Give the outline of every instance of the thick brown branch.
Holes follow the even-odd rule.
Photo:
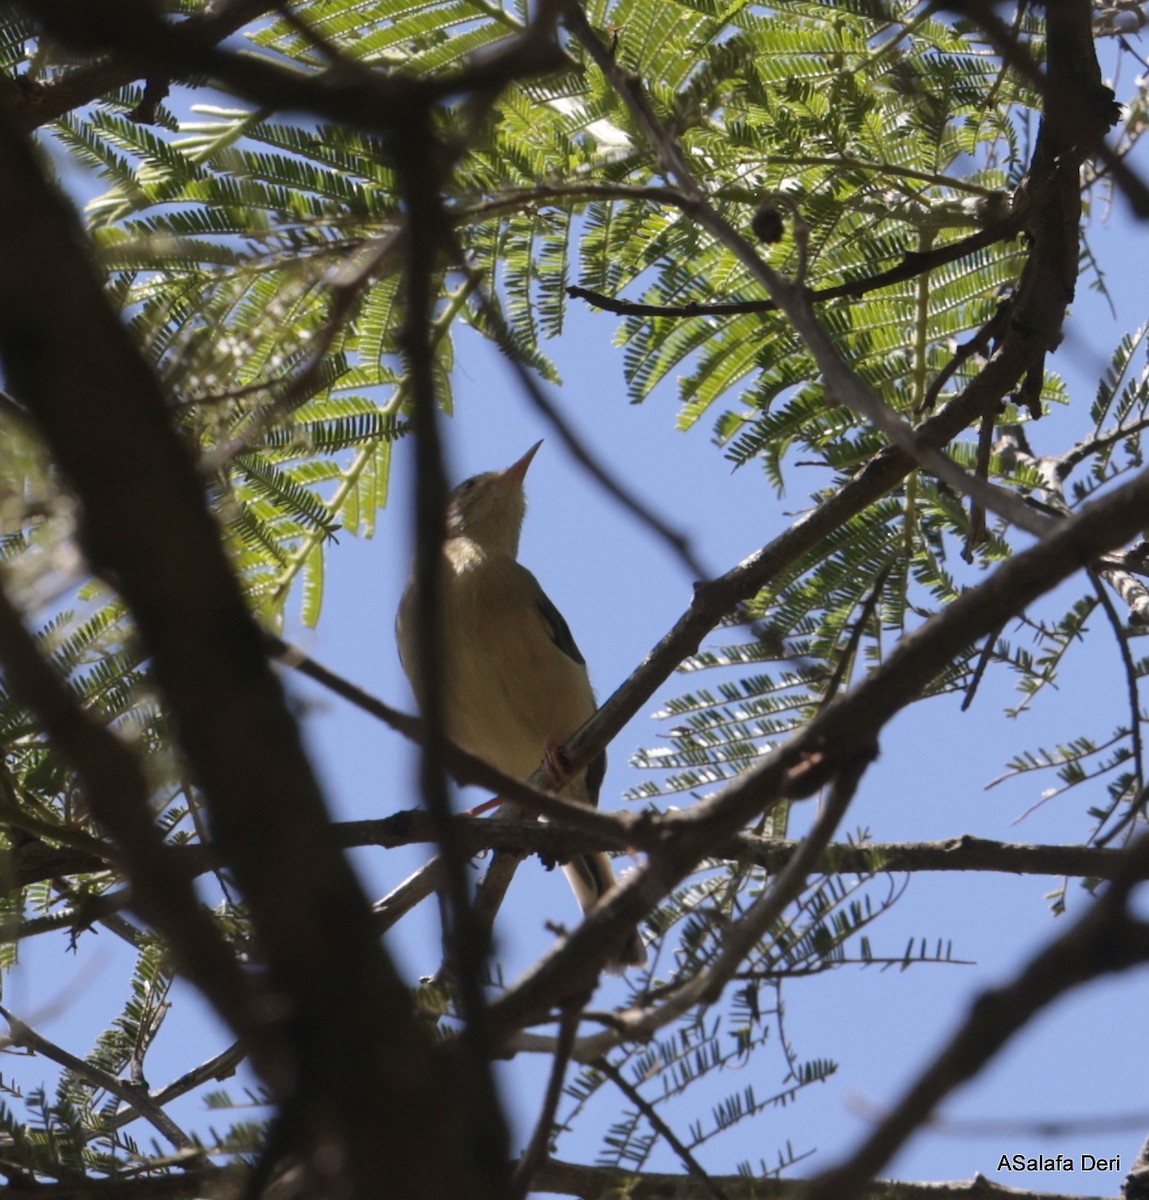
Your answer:
[[[1018,844],[964,835],[932,842],[834,843],[827,847],[819,869],[828,874],[971,872],[1105,879],[1112,879],[1121,861],[1121,851],[1080,845]],[[519,851],[553,860],[570,853],[617,849],[628,844],[657,845],[660,837],[658,818],[622,813],[603,817],[617,822],[611,836],[569,825],[560,817],[546,823],[457,815],[453,820],[462,846],[470,857],[492,849]],[[389,849],[418,844],[434,845],[436,837],[428,816],[423,810],[402,810],[386,818],[338,823],[331,827],[337,843],[344,848],[375,846]],[[86,858],[69,849],[57,849],[39,842],[14,850],[16,861],[11,887],[25,886],[41,880],[108,869],[104,859]],[[715,858],[759,867],[773,875],[782,871],[803,843],[795,841],[779,841],[743,831],[712,853]],[[218,866],[218,857],[209,846],[187,845],[169,848],[173,858],[182,868],[200,874]],[[35,850],[29,861],[21,861],[29,846]]]
[[[461,784],[479,785],[535,814],[561,820],[568,826],[595,833],[608,839],[608,844],[615,847],[641,844],[641,831],[629,829],[619,831],[617,819],[506,775],[491,765],[444,739],[439,744],[437,754],[448,773]],[[264,635],[269,652],[280,661],[323,686],[418,744],[425,743],[427,725],[425,719],[413,717],[390,706],[273,635]],[[540,770],[537,774],[542,778],[546,773]]]
[[[228,52],[218,47],[219,33],[211,27],[172,23],[161,16],[158,6],[131,0],[94,0],[80,5],[70,0],[40,0],[27,6],[31,15],[64,44],[88,53],[109,54],[131,79],[157,74],[178,78],[201,75],[240,96],[274,110],[304,110],[351,127],[404,134],[432,101],[471,92],[498,90],[511,80],[561,68],[567,61],[554,39],[553,21],[537,20],[519,37],[507,40],[498,50],[452,74],[423,78],[398,73],[384,74],[346,57],[322,73],[310,74],[284,68],[265,58]]]
[[[501,1170],[507,1151],[508,1132],[494,1087],[483,984],[491,943],[471,901],[466,855],[456,837],[442,752],[446,742],[441,645],[442,544],[445,534],[446,487],[438,419],[433,314],[436,302],[435,280],[449,225],[442,203],[444,149],[435,136],[430,105],[412,119],[391,146],[399,170],[400,192],[408,213],[408,236],[404,239],[403,318],[401,341],[411,380],[412,423],[416,436],[416,557],[414,576],[420,599],[415,616],[415,670],[423,682],[424,740],[420,764],[420,794],[435,829],[443,864],[440,878],[442,923],[446,965],[450,971],[462,1020],[452,1082],[451,1156],[464,1196],[500,1200],[508,1194],[510,1180]]]
[[[134,1179],[92,1180],[85,1183],[17,1185],[4,1188],[4,1200],[178,1200],[207,1195],[226,1200],[242,1195],[243,1171],[208,1168],[179,1175]],[[606,1200],[624,1196],[637,1200],[711,1200],[711,1194],[701,1182],[683,1174],[652,1172],[633,1173],[622,1169],[589,1166],[551,1158],[538,1170],[534,1182],[538,1190],[553,1194],[574,1196],[586,1200]],[[1107,1198],[1050,1193],[1003,1186],[979,1176],[963,1182],[874,1181],[863,1192],[871,1200],[1103,1200]],[[710,1176],[732,1200],[802,1200],[807,1181],[728,1175]]]
[[[26,133],[133,82],[141,77],[139,69],[122,58],[104,57],[98,61],[68,70],[45,83],[19,79],[10,92],[14,123]],[[208,44],[218,43],[273,6],[265,0],[231,0],[189,17],[181,26],[185,34],[201,39]]]

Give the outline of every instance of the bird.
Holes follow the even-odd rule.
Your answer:
[[[566,622],[534,576],[517,558],[526,507],[524,480],[541,440],[509,467],[476,475],[460,483],[447,498],[440,615],[443,730],[454,743],[517,779],[527,780],[544,760],[555,774],[558,747],[587,721],[597,708],[586,665]],[[608,854],[601,852],[579,854],[561,864],[584,914],[617,883]],[[413,576],[403,595],[396,618],[396,638],[403,667],[418,701],[423,701],[415,641],[417,590]],[[596,807],[607,760],[603,751],[587,767],[571,776],[557,791],[566,798]],[[606,967],[614,973],[646,964],[648,955],[636,928]]]

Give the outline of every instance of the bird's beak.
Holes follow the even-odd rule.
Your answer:
[[[534,445],[516,462],[501,473],[503,480],[521,485],[532,460],[542,444],[542,439]]]

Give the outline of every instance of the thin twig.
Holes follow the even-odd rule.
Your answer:
[[[533,1179],[548,1158],[557,1108],[561,1097],[564,1080],[581,1015],[581,1006],[569,1003],[563,1010],[560,1020],[558,1037],[543,1104],[528,1147],[516,1165],[511,1184],[512,1200],[523,1200],[529,1193]]]
[[[966,342],[959,344],[948,361],[931,382],[915,411],[919,413],[932,410],[945,385],[969,359],[978,354],[988,359],[992,343],[1001,339],[1007,327],[1012,304],[1006,301],[998,305],[993,316],[978,329]]]
[[[833,701],[853,663],[866,626],[872,617],[881,599],[881,594],[893,566],[892,560],[880,569],[862,602],[860,611],[850,630],[846,646],[839,655],[834,671],[826,686],[818,705],[819,711]]]
[[[1126,907],[1137,876],[1149,865],[1149,837],[1145,837],[1123,852],[1128,873],[1118,878],[1075,924],[1032,957],[1008,983],[982,992],[943,1050],[924,1069],[885,1118],[846,1161],[816,1177],[809,1185],[808,1200],[848,1200],[862,1193],[868,1182],[951,1091],[978,1073],[1030,1019],[1066,992],[1107,974],[1127,970],[1149,960],[1149,923],[1135,919]]]
[[[979,499],[970,497],[969,525],[961,553],[963,561],[972,564],[975,557],[975,548],[985,540],[987,535],[985,509]],[[974,473],[975,477],[987,483],[993,447],[993,438],[996,422],[996,414],[988,413],[982,415],[979,430],[976,466]]]
[[[393,229],[365,240],[354,248],[341,264],[326,275],[329,309],[327,318],[308,344],[307,353],[302,362],[288,378],[261,385],[261,390],[272,392],[273,400],[252,413],[227,442],[215,446],[201,457],[201,469],[208,475],[217,472],[239,455],[249,450],[275,425],[286,418],[310,398],[321,378],[328,350],[343,330],[347,318],[362,294],[375,278],[385,260],[397,254],[404,227]]]
[[[811,291],[811,299],[819,304],[839,299],[859,298],[868,294],[917,277],[940,266],[955,262],[989,246],[1016,238],[1022,226],[1021,216],[1010,216],[962,239],[927,251],[907,251],[898,265],[883,271],[845,283]],[[687,302],[675,305],[654,304],[620,299],[581,285],[572,285],[567,288],[568,297],[582,299],[592,306],[615,314],[688,319],[700,316],[704,317],[778,312],[778,304],[772,299],[713,302]],[[657,189],[658,195],[636,197],[674,205],[691,214],[697,205],[673,189]],[[631,199],[623,194],[618,199]]]
[[[643,1115],[657,1134],[667,1143],[683,1164],[689,1176],[700,1182],[706,1193],[716,1200],[729,1200],[727,1193],[704,1169],[687,1146],[678,1137],[674,1131],[661,1117],[650,1102],[637,1090],[605,1056],[593,1065],[604,1074]]]
[[[1143,746],[1141,731],[1141,710],[1138,688],[1138,671],[1132,655],[1127,636],[1111,599],[1102,582],[1101,568],[1091,567],[1088,572],[1096,594],[1109,623],[1121,658],[1126,685],[1127,700],[1129,705],[1130,729],[1136,786],[1139,792],[1145,785]]]
[[[975,665],[971,678],[965,689],[965,694],[962,700],[961,707],[962,712],[967,711],[972,705],[981,682],[992,659],[998,638],[1004,628],[1003,623],[986,636],[982,650]]]
[[[152,1093],[151,1099],[156,1105],[165,1106],[174,1100],[194,1090],[209,1081],[221,1081],[232,1076],[247,1056],[241,1043],[235,1043],[225,1050]],[[116,1128],[129,1124],[140,1115],[127,1107],[117,1112],[111,1123]]]
[[[1143,417],[1130,423],[1085,439],[1054,459],[1054,469],[1061,480],[1067,479],[1074,467],[1092,457],[1099,451],[1117,442],[1136,435],[1149,429],[1149,417]]]
[[[740,964],[781,917],[786,908],[805,888],[807,879],[816,869],[847,809],[863,773],[865,764],[855,763],[835,779],[811,830],[773,884],[730,929],[718,960],[695,981],[697,994],[705,1004],[716,1001]]]
[[[65,1050],[42,1036],[1,1005],[0,1014],[9,1024],[9,1042],[44,1056],[96,1088],[116,1097],[149,1123],[178,1150],[186,1153],[188,1165],[207,1166],[210,1160],[168,1114],[160,1103],[145,1090],[128,1083]]]

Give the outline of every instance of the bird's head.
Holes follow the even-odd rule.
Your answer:
[[[531,461],[541,445],[541,441],[533,446],[516,462],[504,470],[488,472],[471,477],[457,486],[449,495],[447,511],[447,537],[465,537],[489,550],[517,556],[519,539],[526,508],[524,478]]]

